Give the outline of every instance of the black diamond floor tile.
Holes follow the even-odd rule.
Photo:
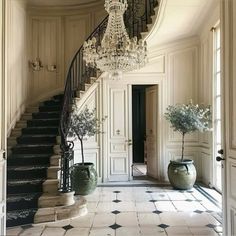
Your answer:
[[[116,199],[118,200],[113,200],[113,202],[118,203],[122,201],[120,200]]]
[[[122,191],[113,191],[113,193],[120,193]]]
[[[185,201],[190,202],[194,201],[191,199],[186,199]]]
[[[208,213],[212,213],[214,211],[208,210],[205,211]]]
[[[157,202],[157,200],[149,200],[149,202]]]
[[[120,225],[115,223],[115,224],[108,226],[114,230],[118,229],[119,228],[123,226]]]
[[[67,225],[61,228],[64,228],[62,229],[68,230],[74,228],[72,225]]]
[[[153,193],[153,191],[148,191],[150,190],[146,191],[146,193]]]
[[[195,210],[194,212],[200,214],[204,212],[200,210]]]
[[[205,225],[210,228],[215,228],[217,226],[213,224],[207,224],[209,225]]]
[[[157,225],[163,229],[168,228],[170,226],[165,224],[159,224],[161,225]]]
[[[152,212],[156,214],[161,214],[163,212],[161,211],[156,210]]]
[[[114,211],[113,211],[110,213],[117,214],[122,213],[120,211],[116,210]]]

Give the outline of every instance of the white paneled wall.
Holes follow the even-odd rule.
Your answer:
[[[7,69],[6,67],[7,95],[7,129],[8,131],[15,125],[16,121],[20,118],[21,114],[24,110],[28,95],[28,89],[27,66],[26,43],[26,30],[27,18],[25,6],[22,2],[10,0],[6,1],[7,7],[6,38],[6,50],[7,56],[6,61]]]
[[[6,63],[7,83],[7,125],[8,135],[24,111],[26,106],[37,104],[37,102],[48,98],[63,91],[67,71],[71,60],[75,53],[83,43],[84,41],[106,15],[102,1],[86,7],[86,5],[81,6],[49,7],[32,7],[27,6],[23,0],[6,0],[7,5],[6,40],[7,59]],[[43,66],[40,71],[33,71],[29,65],[29,61],[34,61],[39,58]],[[55,64],[56,70],[52,69]]]
[[[56,10],[52,7],[31,7],[28,9],[29,17],[29,28],[28,30],[30,39],[29,44],[31,49],[29,55],[29,60],[34,60],[38,58],[41,60],[43,67],[40,71],[34,71],[30,70],[30,82],[31,92],[30,96],[31,104],[49,97],[55,94],[62,92],[64,88],[64,84],[68,69],[75,54],[82,45],[86,39],[93,31],[106,15],[103,4],[101,2],[94,5],[95,6],[83,7],[72,7],[68,6],[63,8],[61,7],[56,8]],[[49,71],[47,66],[52,66],[56,65],[56,71]]]

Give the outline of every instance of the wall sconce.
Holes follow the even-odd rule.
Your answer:
[[[47,65],[47,70],[50,72],[55,72],[57,68],[57,66],[55,65]]]
[[[29,64],[33,71],[40,71],[43,67],[42,63],[40,59],[41,58],[36,58],[36,60],[29,61]]]

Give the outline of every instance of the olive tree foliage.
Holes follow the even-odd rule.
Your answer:
[[[170,123],[172,128],[176,131],[180,132],[182,136],[182,150],[181,161],[185,160],[184,159],[184,139],[186,134],[191,133],[197,131],[203,132],[204,131],[210,130],[211,125],[212,121],[210,106],[206,106],[202,105],[194,104],[191,102],[187,104],[183,104],[169,105],[166,110],[165,117]]]
[[[85,137],[90,137],[102,132],[100,130],[102,121],[99,121],[96,117],[96,109],[94,109],[90,111],[88,107],[87,106],[82,110],[80,111],[78,107],[75,105],[73,105],[72,112],[70,117],[69,126],[68,137],[73,137],[78,138],[79,142],[80,140],[81,150],[82,160],[82,164],[84,164],[84,153],[83,142],[85,139]]]

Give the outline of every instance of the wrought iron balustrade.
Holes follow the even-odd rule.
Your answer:
[[[70,176],[71,165],[73,164],[73,142],[67,142],[67,135],[69,127],[69,123],[70,115],[74,99],[77,95],[77,91],[84,90],[85,88],[85,84],[89,84],[91,77],[96,77],[99,72],[94,68],[88,68],[83,60],[83,44],[76,53],[73,58],[70,65],[68,70],[64,92],[61,115],[60,120],[60,125],[59,129],[61,138],[61,163],[60,192],[68,192],[72,191],[71,187]],[[124,20],[127,31],[130,37],[136,36],[139,40],[141,37],[141,32],[145,32],[148,30],[147,25],[152,23],[151,16],[155,14],[154,8],[157,7],[160,0],[128,0],[128,8],[124,15]],[[108,19],[108,15],[97,27],[86,40],[91,39],[94,37],[97,39],[97,43],[100,44],[104,34],[107,25]]]

